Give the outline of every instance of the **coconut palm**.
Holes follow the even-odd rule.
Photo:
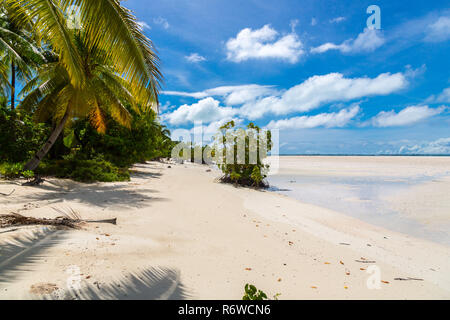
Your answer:
[[[143,105],[156,107],[161,74],[159,70],[157,57],[151,41],[143,34],[140,26],[131,11],[120,5],[120,0],[56,0],[52,1],[44,0],[5,0],[8,7],[15,17],[16,23],[27,23],[31,20],[34,24],[34,31],[41,35],[43,39],[47,41],[58,55],[62,64],[66,70],[74,87],[80,88],[84,85],[85,75],[82,69],[82,60],[71,38],[71,32],[67,26],[65,17],[69,14],[79,17],[80,26],[84,32],[83,40],[86,48],[96,48],[105,53],[100,62],[112,63],[119,74],[124,75],[125,79],[132,85],[132,92],[135,97],[139,97]]]
[[[73,85],[69,74],[60,61],[43,65],[38,71],[38,75],[25,85],[21,93],[26,96],[18,107],[32,113],[38,122],[43,122],[53,118],[58,123],[47,142],[37,154],[26,165],[26,170],[34,170],[53,145],[61,133],[69,119],[88,117],[92,125],[100,132],[104,133],[106,129],[106,113],[122,125],[129,127],[131,116],[124,103],[129,104],[139,112],[137,101],[130,92],[130,87],[127,81],[119,75],[112,65],[105,65],[98,62],[104,60],[102,50],[85,48],[80,31],[73,35],[73,41],[82,60],[82,68],[84,75],[84,85],[80,88]]]
[[[34,44],[31,36],[29,24],[23,25],[20,29],[13,21],[3,5],[0,9],[0,82],[2,86],[3,95],[10,95],[11,109],[15,109],[16,91],[16,81],[26,81],[32,78],[33,72],[37,66],[46,60]]]
[[[73,116],[90,114],[98,129],[102,127],[102,112],[109,111],[115,118],[124,123],[128,116],[127,110],[120,104],[120,98],[126,97],[135,100],[145,109],[156,108],[158,101],[158,91],[161,78],[157,57],[150,40],[142,34],[141,29],[135,18],[129,10],[121,6],[119,0],[57,0],[53,1],[39,0],[5,0],[8,8],[13,15],[16,24],[33,22],[35,32],[45,40],[59,57],[59,62],[40,69],[40,75],[26,86],[24,93],[31,92],[23,102],[23,108],[36,108],[37,118],[52,115],[59,121],[46,144],[42,148],[25,166],[25,170],[34,170],[49,150],[62,131],[68,119]],[[82,31],[82,37],[74,37],[75,32],[68,27],[66,18],[68,13],[79,18],[79,27]],[[36,84],[40,86],[32,91]]]

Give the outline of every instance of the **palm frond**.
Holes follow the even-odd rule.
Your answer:
[[[71,38],[71,34],[67,29],[61,9],[55,5],[54,1],[42,0],[5,0],[11,9],[15,22],[19,25],[24,22],[23,19],[31,19],[34,23],[34,31],[44,35],[51,44],[53,49],[59,54],[60,60],[67,70],[70,76],[71,82],[74,87],[82,87],[84,83],[85,77],[83,71],[81,59]]]

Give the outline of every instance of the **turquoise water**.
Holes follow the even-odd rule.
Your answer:
[[[450,224],[435,226],[431,228],[416,221],[405,217],[392,209],[388,201],[383,199],[388,196],[393,196],[397,193],[406,190],[412,186],[431,181],[438,176],[422,176],[402,178],[396,178],[377,176],[371,176],[365,177],[353,176],[288,175],[277,174],[269,177],[268,181],[271,186],[270,190],[296,199],[302,202],[316,205],[337,211],[376,225],[395,231],[440,243],[450,245]]]

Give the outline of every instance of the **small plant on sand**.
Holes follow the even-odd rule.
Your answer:
[[[262,291],[257,289],[254,285],[246,284],[245,287],[245,293],[242,299],[243,300],[267,300],[268,298],[266,294]]]
[[[214,147],[215,156],[218,161],[218,165],[224,174],[220,181],[246,186],[261,188],[268,187],[264,180],[268,174],[269,165],[263,163],[263,161],[272,147],[271,132],[262,130],[257,126],[252,123],[248,124],[246,128],[236,128],[234,121],[230,121],[220,128],[219,142]]]

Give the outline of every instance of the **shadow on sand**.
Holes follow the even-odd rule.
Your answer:
[[[126,274],[119,279],[110,283],[98,283],[90,284],[79,290],[66,290],[62,296],[52,295],[43,296],[43,299],[86,300],[180,300],[189,299],[190,295],[180,280],[180,272],[176,270],[168,268],[147,268],[142,271]]]
[[[63,241],[67,231],[50,227],[43,227],[38,230],[34,230],[29,233],[17,238],[13,238],[7,242],[0,245],[0,285],[11,282],[22,274],[31,271],[32,265],[45,258],[44,252],[48,249]]]

